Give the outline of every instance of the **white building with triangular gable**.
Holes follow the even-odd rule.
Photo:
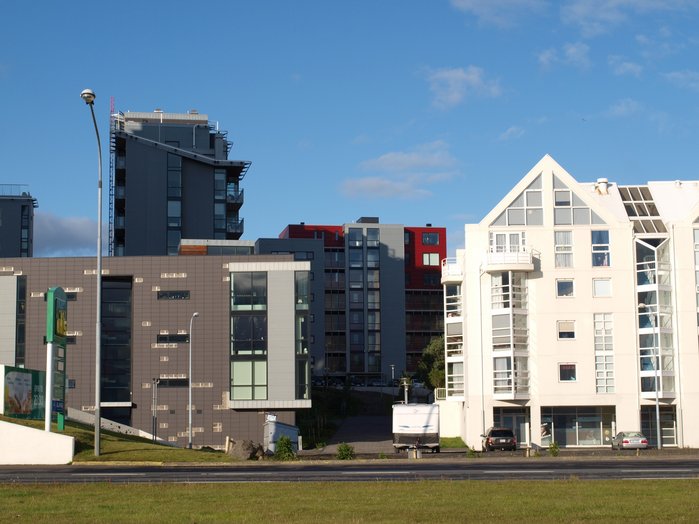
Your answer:
[[[579,183],[548,154],[541,159],[480,223],[465,225],[465,248],[443,262],[442,282],[445,287],[445,329],[446,389],[437,391],[442,436],[461,436],[468,445],[481,450],[481,436],[490,426],[512,427],[521,446],[547,446],[554,442],[563,447],[609,446],[616,431],[642,430],[654,447],[661,438],[662,446],[699,447],[699,181],[650,182],[634,186],[620,186],[602,177],[593,183]]]

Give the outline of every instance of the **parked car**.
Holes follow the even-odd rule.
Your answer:
[[[646,449],[648,446],[648,440],[641,432],[635,431],[618,432],[611,440],[611,449]]]
[[[517,440],[513,432],[510,428],[492,427],[482,436],[482,451],[484,452],[491,451],[495,449],[506,450],[511,450],[513,451],[517,449]]]

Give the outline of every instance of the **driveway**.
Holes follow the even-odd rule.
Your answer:
[[[341,423],[337,431],[329,440],[326,446],[321,449],[302,451],[303,456],[324,455],[336,456],[338,444],[346,443],[354,447],[355,454],[383,454],[387,455],[394,453],[391,422],[391,416],[378,416],[365,415],[361,416],[351,416],[344,419]]]

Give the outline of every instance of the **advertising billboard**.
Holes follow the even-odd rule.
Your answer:
[[[10,366],[0,366],[0,377],[2,377],[3,393],[0,401],[2,405],[0,407],[3,415],[8,417],[43,420],[45,412],[45,371],[32,370]]]

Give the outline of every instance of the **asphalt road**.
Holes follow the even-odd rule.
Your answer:
[[[617,479],[699,479],[699,457],[664,458],[649,458],[632,455],[609,459],[589,458],[566,459],[556,458],[515,458],[505,457],[483,458],[439,458],[345,461],[302,461],[290,463],[238,463],[231,465],[166,465],[162,466],[89,464],[66,466],[0,466],[0,483],[78,483],[99,482],[122,483],[222,483],[251,482],[304,482],[309,481],[332,482],[360,481],[455,480],[560,480],[574,478],[582,480]]]

